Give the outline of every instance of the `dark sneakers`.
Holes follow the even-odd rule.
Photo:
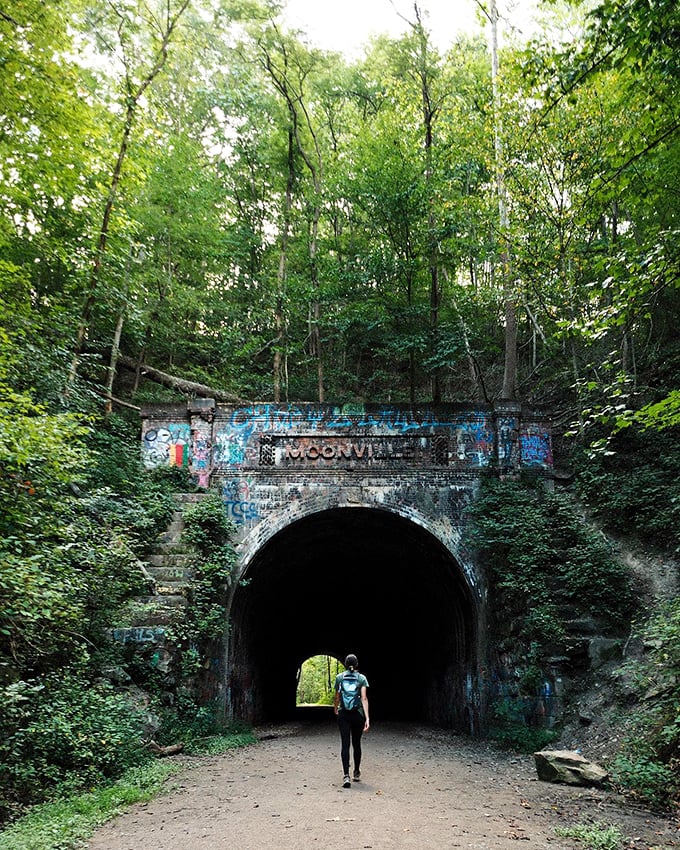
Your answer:
[[[359,769],[355,769],[353,773],[353,781],[358,782],[360,781],[361,774]]]
[[[343,788],[349,788],[351,787],[351,783],[349,775],[345,775],[343,779]]]

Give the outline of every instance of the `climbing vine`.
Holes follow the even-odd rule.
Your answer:
[[[227,517],[222,500],[217,494],[210,493],[184,510],[183,542],[191,547],[192,554],[190,561],[191,578],[187,590],[188,605],[181,623],[176,623],[174,629],[175,637],[188,647],[184,654],[185,664],[192,659],[198,664],[202,664],[211,644],[220,639],[227,626],[227,596],[233,582],[236,557],[232,543],[234,527]]]
[[[498,737],[520,747],[526,742],[528,725],[539,728],[551,722],[552,675],[549,658],[570,656],[571,648],[569,634],[571,624],[588,618],[601,634],[619,634],[632,614],[634,602],[630,576],[624,565],[618,561],[604,537],[585,523],[570,496],[547,492],[541,483],[515,480],[487,481],[469,511],[468,542],[476,551],[489,583],[490,628],[497,651],[495,687],[489,698]]]
[[[512,634],[527,643],[534,643],[546,649],[564,639],[566,620],[578,616],[594,617],[604,628],[617,629],[624,624],[632,612],[633,596],[628,570],[615,556],[607,540],[583,521],[572,499],[568,495],[548,493],[540,484],[509,481],[487,481],[470,511],[469,541],[476,549],[487,572],[496,612]]]

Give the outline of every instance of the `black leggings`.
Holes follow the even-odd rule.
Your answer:
[[[349,775],[350,753],[350,738],[353,751],[354,767],[357,772],[360,768],[361,758],[361,739],[365,723],[365,719],[359,710],[355,709],[350,711],[342,710],[338,712],[338,722],[341,738],[341,758],[343,769],[345,775]]]

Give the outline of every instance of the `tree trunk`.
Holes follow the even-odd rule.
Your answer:
[[[282,357],[282,349],[285,339],[285,306],[286,273],[288,246],[290,234],[293,187],[294,181],[294,138],[291,126],[288,133],[288,148],[286,189],[284,202],[283,219],[277,277],[277,288],[275,312],[275,324],[277,332],[274,347],[273,370],[273,387],[275,403],[279,403],[281,399]],[[287,395],[287,378],[285,383]]]
[[[211,387],[171,375],[146,364],[139,364],[136,359],[120,354],[117,360],[121,365],[133,371],[139,370],[143,376],[155,382],[191,397],[198,397],[213,398],[218,401],[241,403],[242,399],[235,395],[219,388]]]
[[[428,70],[428,50],[427,35],[422,23],[420,8],[417,2],[413,4],[417,23],[412,27],[418,38],[420,52],[418,73],[420,82],[425,156],[425,179],[428,199],[432,198],[434,124],[437,111],[433,98]],[[430,201],[428,216],[429,241],[428,250],[428,261],[430,276],[430,321],[431,353],[436,359],[439,331],[440,283],[436,217],[434,211],[434,205]],[[439,369],[436,365],[432,368],[431,381],[431,400],[436,403],[441,402],[441,393]]]
[[[124,324],[125,310],[125,304],[122,304],[118,314],[111,351],[107,377],[106,390],[105,416],[109,416],[112,412],[112,400],[113,387],[119,354],[120,341]]]
[[[67,395],[74,383],[77,375],[80,359],[87,335],[97,297],[97,291],[101,275],[102,264],[107,246],[111,215],[121,179],[123,165],[126,155],[132,130],[136,105],[136,101],[128,103],[121,142],[116,161],[112,174],[99,232],[97,244],[85,299],[83,303],[73,354],[66,387]]]
[[[278,67],[273,56],[263,45],[263,65],[286,104],[297,149],[311,176],[314,198],[308,247],[309,247],[311,283],[315,297],[310,310],[310,349],[317,362],[318,397],[320,402],[324,402],[324,375],[320,326],[320,302],[318,298],[319,284],[316,257],[317,248],[323,161],[320,147],[313,123],[305,103],[303,82],[306,73],[297,60],[288,51],[285,42],[280,44],[283,66]],[[311,139],[311,152],[303,141],[301,133],[301,121],[306,128]],[[291,67],[298,72],[298,88],[291,79]]]
[[[68,396],[77,376],[82,351],[87,337],[101,277],[102,264],[106,252],[112,211],[119,189],[124,164],[139,102],[147,89],[162,70],[167,60],[168,49],[172,36],[181,16],[189,5],[190,0],[183,0],[174,16],[170,14],[169,3],[162,40],[151,68],[138,85],[133,86],[131,70],[126,63],[126,109],[120,146],[109,184],[87,289],[81,312],[74,350],[64,395]],[[122,16],[118,36],[122,33],[123,21]],[[126,51],[122,50],[123,56],[126,57]]]
[[[318,295],[320,286],[316,258],[318,238],[318,227],[320,215],[320,210],[317,204],[314,209],[313,213],[312,226],[309,244],[312,286],[315,293],[315,299],[312,305],[312,343],[317,362],[318,402],[323,403],[325,399],[323,355],[320,328],[320,303]]]
[[[498,198],[500,242],[500,256],[503,278],[503,292],[505,327],[505,346],[504,373],[501,398],[513,401],[516,397],[517,373],[517,317],[516,296],[511,263],[509,235],[509,218],[507,208],[507,192],[505,180],[505,169],[502,142],[502,124],[498,81],[499,73],[498,44],[498,12],[496,0],[490,0],[489,11],[489,18],[491,26],[492,86],[494,125],[494,144],[497,194]]]

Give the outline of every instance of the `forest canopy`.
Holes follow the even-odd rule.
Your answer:
[[[479,36],[460,36],[443,52],[433,41],[424,4],[414,3],[401,38],[375,37],[354,60],[313,47],[303,33],[286,30],[277,3],[204,0],[64,0],[55,4],[16,0],[1,9],[0,274],[3,376],[10,386],[58,410],[100,410],[112,396],[136,405],[212,388],[227,398],[410,402],[515,398],[556,408],[564,423],[582,428],[592,420],[666,427],[677,420],[678,168],[679,12],[671,0],[607,0],[601,4],[543,3],[541,37],[520,43],[491,4],[480,4]],[[153,370],[189,382],[187,386],[148,381]],[[488,34],[507,28],[498,48]]]

